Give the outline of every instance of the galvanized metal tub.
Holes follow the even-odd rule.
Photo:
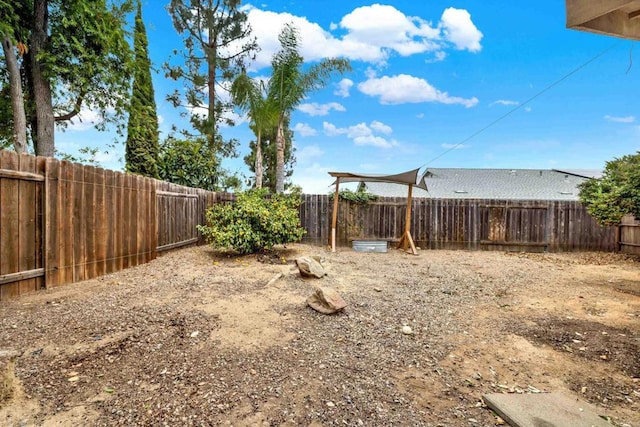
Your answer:
[[[353,250],[360,252],[366,252],[387,253],[387,241],[371,240],[352,240],[352,246]]]

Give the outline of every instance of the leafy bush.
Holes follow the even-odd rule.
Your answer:
[[[350,201],[351,202],[365,205],[372,201],[376,201],[380,197],[376,195],[363,190],[359,190],[355,192],[349,189],[344,189],[339,191],[339,196],[340,200]],[[335,193],[329,193],[329,199],[333,200]]]
[[[217,248],[232,249],[243,254],[247,254],[270,249],[275,245],[300,241],[306,231],[301,227],[298,209],[301,203],[301,198],[299,194],[282,194],[268,195],[265,189],[240,192],[234,204],[213,206],[206,213],[207,226],[197,226],[210,244]]]
[[[640,152],[633,155],[629,155],[607,162],[602,178],[596,179],[591,179],[580,184],[580,201],[587,206],[589,213],[602,225],[618,225],[624,215],[631,214],[640,218]]]

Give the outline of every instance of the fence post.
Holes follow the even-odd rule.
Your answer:
[[[617,225],[619,226],[616,226],[615,235],[615,246],[616,252],[620,252],[622,251],[621,232],[621,225]]]
[[[43,228],[44,240],[44,265],[45,273],[44,284],[45,288],[56,287],[59,283],[59,258],[58,209],[61,203],[58,203],[59,185],[59,162],[52,158],[47,158],[45,165],[45,194],[43,206],[43,211],[44,224]]]

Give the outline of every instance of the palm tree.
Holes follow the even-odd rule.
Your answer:
[[[268,97],[278,108],[278,124],[276,142],[277,155],[276,160],[276,193],[284,193],[284,159],[285,143],[284,126],[285,120],[310,92],[325,87],[335,72],[340,74],[352,70],[349,61],[342,58],[335,58],[325,59],[316,64],[314,64],[305,72],[302,68],[304,60],[299,51],[299,36],[298,31],[293,24],[287,23],[278,36],[282,48],[272,57],[272,77],[269,83]]]
[[[247,75],[244,69],[241,74],[237,76],[232,84],[231,89],[232,102],[241,110],[247,113],[251,121],[250,126],[257,138],[256,147],[255,170],[255,188],[262,188],[263,178],[263,159],[261,138],[262,134],[276,127],[278,120],[278,110],[272,99],[267,96],[268,94],[264,81],[251,78]]]

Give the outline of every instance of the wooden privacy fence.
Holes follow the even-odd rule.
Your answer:
[[[580,251],[584,250],[617,251],[616,227],[600,227],[579,202],[448,199],[416,198],[412,202],[411,235],[418,246],[431,249],[450,249]],[[339,204],[337,238],[339,245],[349,245],[352,240],[373,239],[395,241],[403,233],[406,208],[406,198],[383,198],[365,205],[344,201]],[[332,205],[327,195],[305,195],[300,211],[302,224],[307,231],[304,240],[310,243],[328,244]]]
[[[0,151],[0,300],[34,290],[88,279],[147,262],[155,258],[158,252],[198,242],[201,238],[195,226],[204,223],[206,207],[225,195],[181,186],[152,179],[53,159],[17,154],[11,151]]]
[[[619,234],[618,238],[619,244],[619,250],[624,253],[640,255],[640,220],[636,219],[632,215],[628,215],[623,218],[622,222],[619,228]]]
[[[0,150],[0,300],[35,290],[88,279],[151,261],[159,252],[203,241],[195,226],[205,223],[205,209],[216,203],[234,201],[234,195],[190,188],[138,176],[48,158],[36,157]],[[640,222],[630,219],[618,227],[600,227],[579,202],[483,200],[457,200],[417,198],[413,200],[410,230],[416,244],[424,248],[572,251],[585,250],[640,252]],[[354,239],[396,240],[403,232],[406,209],[406,198],[383,198],[366,206],[344,201],[339,204],[337,238],[338,244],[347,245]],[[328,195],[303,195],[300,215],[302,226],[306,229],[305,242],[328,245],[332,206]]]

